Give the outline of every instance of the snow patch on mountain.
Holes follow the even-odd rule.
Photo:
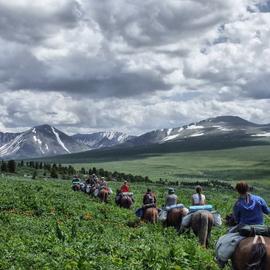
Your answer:
[[[270,132],[266,133],[268,132],[264,133],[254,134],[251,136],[258,137],[270,137]]]
[[[171,133],[173,129],[171,127],[169,130],[168,128],[167,135],[168,137]]]
[[[10,155],[11,154],[15,153],[20,149],[20,145],[23,141],[23,134],[19,134],[15,139],[10,142],[6,144],[1,147],[0,148],[0,156],[4,156],[8,154]]]
[[[71,153],[67,148],[63,142],[61,140],[59,134],[55,131],[54,127],[51,127],[52,131],[56,137],[56,138],[58,142],[62,147],[63,149],[69,153]]]
[[[185,129],[191,130],[196,129],[203,129],[204,127],[200,125],[199,125],[194,124],[189,126]]]
[[[192,134],[188,137],[196,137],[206,135],[203,133],[195,133],[193,134]]]
[[[42,141],[39,139],[34,135],[33,138],[35,142],[41,145],[42,145]]]
[[[171,135],[166,137],[162,140],[163,142],[172,140],[178,137],[180,135],[178,134],[174,134],[176,135]]]

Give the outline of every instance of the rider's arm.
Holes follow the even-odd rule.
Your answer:
[[[264,214],[270,214],[270,209],[267,205],[266,201],[264,199],[260,198],[260,203],[262,207],[262,210]]]

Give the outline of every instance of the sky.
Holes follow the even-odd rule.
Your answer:
[[[25,0],[0,1],[0,131],[21,131],[34,126],[47,123],[53,125],[69,134],[113,130],[133,134],[141,134],[149,130],[179,126],[211,117],[222,115],[236,115],[257,123],[270,123],[270,2],[265,0],[148,0],[141,1],[121,0],[45,0],[39,1]]]

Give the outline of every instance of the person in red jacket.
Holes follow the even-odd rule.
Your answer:
[[[125,182],[124,180],[124,184],[121,186],[120,191],[120,192],[124,193],[122,192],[129,192],[129,187],[126,180]]]

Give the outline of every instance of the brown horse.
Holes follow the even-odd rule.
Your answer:
[[[143,218],[144,221],[149,222],[154,224],[157,223],[158,219],[158,212],[157,208],[153,207],[149,208],[144,209],[144,213]]]
[[[166,218],[165,225],[168,226],[172,226],[176,229],[179,230],[181,226],[182,220],[182,219],[185,214],[183,210],[183,208],[176,208],[169,210],[167,216],[167,220]]]
[[[108,200],[109,192],[108,190],[103,188],[103,189],[100,190],[98,196],[100,198],[101,202],[106,202],[107,204]]]
[[[270,270],[270,238],[264,237],[260,237],[249,237],[244,239],[240,242],[233,255],[232,259],[233,269],[236,270]]]
[[[122,196],[119,202],[120,207],[121,207],[125,208],[130,209],[133,203],[133,201],[131,197],[129,196]]]
[[[214,221],[213,216],[209,211],[201,210],[202,211],[198,211],[192,214],[191,223],[191,227],[195,235],[199,237],[199,242],[203,247],[207,247],[208,246],[211,233],[211,231]]]

